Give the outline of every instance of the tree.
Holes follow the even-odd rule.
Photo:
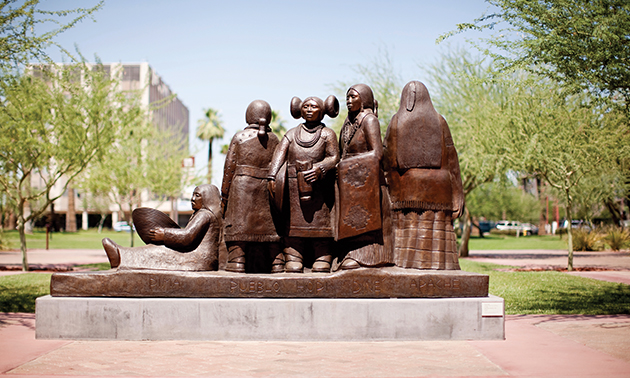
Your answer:
[[[211,184],[212,172],[212,143],[215,138],[223,138],[225,131],[222,125],[222,121],[216,109],[208,108],[204,110],[205,118],[198,120],[198,125],[196,135],[199,139],[209,142],[208,167],[207,181]]]
[[[23,269],[28,270],[26,250],[25,227],[26,223],[40,216],[54,200],[60,197],[70,181],[85,169],[90,162],[102,155],[102,147],[112,142],[117,131],[111,121],[118,109],[116,97],[109,94],[113,83],[99,72],[91,70],[83,64],[57,66],[41,71],[41,78],[33,74],[18,76],[4,76],[0,83],[0,187],[16,210],[17,220],[23,259]],[[50,191],[57,183],[62,185],[61,193],[55,195]],[[37,185],[32,185],[32,181],[37,181]]]
[[[591,96],[587,92],[567,97],[560,87],[550,80],[530,78],[521,82],[519,91],[513,95],[513,106],[510,111],[513,120],[511,129],[507,132],[509,151],[516,168],[529,172],[536,172],[555,190],[559,198],[564,202],[568,224],[568,270],[573,270],[573,251],[571,221],[573,217],[574,197],[581,185],[593,185],[596,179],[609,172],[621,172],[619,161],[626,161],[630,156],[630,128],[619,111],[595,105]]]
[[[499,178],[506,172],[509,153],[503,142],[505,130],[510,126],[510,118],[506,111],[509,107],[514,87],[510,78],[502,76],[494,76],[495,69],[493,63],[478,57],[474,57],[462,50],[456,50],[442,54],[438,62],[427,69],[430,80],[435,86],[431,93],[436,109],[447,119],[459,157],[464,193],[467,199],[476,188],[485,183],[492,182],[495,178]],[[469,256],[468,242],[470,237],[472,216],[467,205],[463,213],[463,220],[464,227],[458,253],[463,257]]]
[[[541,209],[540,201],[530,194],[524,193],[522,189],[505,180],[482,184],[468,195],[466,199],[466,204],[469,208],[471,213],[479,217],[496,220],[502,219],[507,220],[516,220],[526,222],[530,222],[539,217]]]
[[[286,121],[280,116],[279,111],[275,110],[271,110],[271,120],[270,125],[269,125],[272,130],[273,133],[280,139],[282,139],[287,130],[285,125]]]
[[[628,40],[630,33],[630,4],[625,0],[486,0],[499,9],[495,12],[483,15],[471,23],[458,24],[457,29],[440,37],[438,41],[461,31],[493,29],[505,23],[508,25],[489,38],[482,40],[495,50],[485,50],[506,68],[527,70],[538,75],[552,79],[573,93],[588,91],[600,96],[620,99],[626,108],[630,110],[630,46]]]
[[[103,158],[91,165],[82,176],[79,185],[93,197],[108,196],[119,208],[128,224],[132,227],[129,245],[134,246],[134,237],[132,212],[142,201],[142,197],[153,196],[172,199],[178,197],[187,183],[182,166],[183,161],[188,154],[185,142],[167,130],[162,130],[148,122],[150,109],[146,109],[141,105],[139,92],[125,92],[120,104],[122,110],[112,119],[119,131],[115,141],[105,150]]]
[[[457,24],[457,29],[438,38],[438,42],[456,33],[473,30],[499,29],[491,37],[482,39],[483,45],[478,45],[485,53],[497,59],[501,70],[524,70],[550,79],[561,85],[567,95],[588,92],[601,102],[607,102],[606,106],[617,106],[623,109],[626,124],[630,122],[630,45],[628,41],[630,34],[630,2],[623,0],[486,0],[498,10],[475,19],[472,23]],[[603,200],[619,225],[624,214],[623,206],[612,197]],[[630,203],[630,191],[623,195],[626,203]]]
[[[401,92],[404,84],[401,76],[397,74],[392,62],[386,49],[379,49],[378,54],[367,65],[359,64],[352,68],[358,76],[353,82],[338,82],[330,86],[333,91],[337,94],[343,105],[345,105],[345,100],[346,92],[353,84],[363,83],[368,85],[372,89],[374,96],[378,103],[378,117],[381,129],[381,136],[384,137],[389,123],[391,119],[398,109],[400,100]],[[336,119],[332,121],[332,128],[339,134],[344,121],[347,116],[347,111],[346,106],[341,106],[340,114]]]
[[[102,7],[103,1],[99,2],[96,6],[89,8],[78,8],[69,10],[51,11],[38,10],[39,0],[28,0],[24,1],[10,0],[5,0],[0,3],[0,70],[4,75],[12,71],[16,71],[19,67],[29,63],[33,59],[51,62],[45,52],[46,47],[54,45],[70,56],[67,50],[54,42],[54,37],[87,18]],[[37,34],[38,26],[49,27],[53,25],[52,30],[41,34]],[[77,15],[67,23],[62,22],[64,18],[72,15]]]

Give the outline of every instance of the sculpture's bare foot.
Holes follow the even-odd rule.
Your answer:
[[[225,270],[228,271],[238,273],[245,273],[245,263],[231,261],[227,263]]]
[[[117,268],[120,264],[120,254],[118,249],[118,245],[115,242],[108,238],[104,238],[102,241],[102,244],[110,262],[111,268]]]
[[[313,264],[312,271],[312,272],[319,273],[329,273],[331,270],[331,264],[332,256],[330,255],[326,255],[318,258],[316,260]]]
[[[346,257],[340,266],[340,269],[344,270],[348,270],[360,268],[361,267],[359,263],[355,260],[348,258],[347,259]]]
[[[285,271],[288,273],[302,273],[303,271],[303,265],[301,261],[287,261],[285,265]]]

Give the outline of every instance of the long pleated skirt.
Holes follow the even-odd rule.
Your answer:
[[[407,268],[443,270],[459,270],[456,236],[451,223],[451,212],[413,209],[404,209],[392,211],[392,221],[394,233],[394,262],[396,266]]]

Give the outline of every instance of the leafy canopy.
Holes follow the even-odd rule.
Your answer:
[[[562,83],[564,87],[573,93],[585,90],[590,91],[602,97],[622,100],[626,107],[630,107],[630,1],[621,0],[486,0],[497,10],[476,19],[471,23],[458,24],[457,29],[439,37],[438,42],[452,35],[463,31],[492,29],[498,31],[491,37],[482,39],[487,45],[483,50],[502,64],[503,68],[524,69]]]

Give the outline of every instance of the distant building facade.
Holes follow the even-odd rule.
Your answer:
[[[189,110],[148,63],[113,63],[100,66],[108,76],[114,74],[120,78],[120,91],[139,91],[142,106],[150,110],[148,116],[151,122],[161,130],[169,130],[174,136],[181,137],[185,144],[185,148],[188,149],[189,131]],[[79,191],[75,191],[75,208],[78,228],[86,229],[97,226],[100,220],[102,211],[90,208],[83,199]],[[66,215],[68,207],[68,194],[67,192],[54,202],[55,224],[56,228],[64,228]],[[141,206],[157,208],[167,213],[171,212],[171,203],[154,201],[147,194],[143,193]],[[113,204],[109,206],[110,217],[105,223],[105,227],[110,227],[120,219],[118,206]],[[66,182],[60,182],[52,189],[53,195],[60,192]],[[192,210],[182,208],[181,217],[186,220]],[[33,186],[38,186],[40,178],[35,175],[31,179]],[[39,227],[48,221],[42,219],[34,226]],[[184,166],[183,168],[192,172],[194,168],[194,162],[192,167]],[[182,193],[183,198],[189,193]],[[164,101],[171,97],[171,101]],[[189,161],[183,165],[190,165]]]

